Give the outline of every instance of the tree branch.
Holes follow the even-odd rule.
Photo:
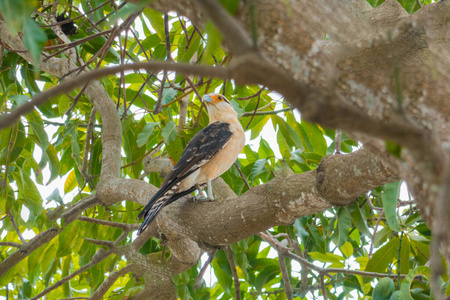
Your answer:
[[[31,112],[34,107],[44,104],[48,100],[61,94],[69,91],[86,83],[99,78],[125,71],[133,70],[135,71],[143,69],[154,71],[159,71],[163,70],[179,72],[183,74],[192,74],[205,77],[210,76],[222,78],[230,78],[230,75],[225,68],[214,67],[201,65],[194,65],[166,62],[150,61],[152,62],[140,62],[131,64],[127,64],[90,71],[64,81],[54,87],[36,95],[32,100],[20,106],[10,113],[0,117],[0,129],[8,127],[16,121],[21,116]]]
[[[53,238],[57,236],[62,229],[57,227],[54,227],[37,235],[33,238],[27,242],[27,244],[23,246],[18,250],[9,255],[9,256],[0,263],[0,278],[9,270],[18,263],[24,259],[34,251],[40,247],[50,242]]]

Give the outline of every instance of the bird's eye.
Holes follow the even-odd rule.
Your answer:
[[[218,99],[222,101],[223,99],[223,97],[222,96],[218,96]]]

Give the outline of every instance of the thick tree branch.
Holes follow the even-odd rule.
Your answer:
[[[398,175],[366,150],[363,149],[351,154],[341,155],[324,158],[318,170],[287,176],[289,177],[278,176],[268,183],[255,187],[246,193],[236,198],[221,201],[217,203],[190,203],[180,200],[164,208],[150,227],[153,232],[159,232],[165,235],[172,235],[176,233],[190,238],[206,248],[213,246],[225,246],[277,225],[290,224],[297,218],[324,210],[335,204],[344,205],[355,201],[358,196],[377,186],[398,180]]]

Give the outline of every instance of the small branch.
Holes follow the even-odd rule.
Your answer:
[[[246,131],[248,129],[251,123],[255,116],[259,106],[260,100],[260,94],[264,88],[264,86],[257,94],[258,97],[256,106],[254,110],[251,118],[246,127]]]
[[[324,280],[324,276],[322,274],[320,277],[320,282],[321,286],[322,294],[324,300],[327,300],[327,292]]]
[[[342,131],[340,129],[336,129],[335,134],[335,154],[341,154],[341,135]]]
[[[30,101],[18,107],[9,114],[3,114],[0,118],[0,129],[11,126],[18,118],[32,111],[35,107],[43,104],[50,99],[88,82],[105,76],[115,74],[122,71],[146,69],[151,71],[170,70],[185,74],[192,74],[202,76],[209,76],[223,78],[231,78],[230,72],[226,68],[201,65],[191,65],[187,64],[152,61],[150,62],[141,62],[116,66],[90,71],[64,81],[50,89],[38,94]]]
[[[40,293],[36,296],[30,299],[31,300],[36,300],[42,297],[70,280],[79,274],[80,274],[91,267],[97,264],[108,257],[113,252],[109,251],[105,251],[104,249],[100,248],[94,255],[89,263],[80,268],[69,275],[63,278],[57,282],[53,285],[45,289]]]
[[[18,243],[12,242],[0,242],[0,246],[9,247],[7,246],[11,247],[15,247],[20,249],[24,246],[23,245]]]
[[[258,96],[260,96],[260,95],[265,89],[265,87],[262,87],[259,91],[252,95],[247,97],[236,97],[233,99],[238,100],[248,100]]]
[[[82,216],[79,216],[78,219],[82,221],[99,224],[102,225],[119,228],[130,231],[139,229],[140,225],[141,224],[137,224],[121,223],[108,221],[99,219]]]
[[[258,115],[258,116],[267,115],[274,115],[280,113],[294,110],[296,108],[290,107],[288,108],[286,108],[274,111],[261,111],[254,113],[256,112],[246,112],[242,114],[242,117],[246,117]]]
[[[236,266],[234,260],[232,251],[230,246],[227,246],[226,249],[226,253],[230,266],[232,274],[234,280],[235,290],[235,299],[239,300],[241,299],[240,286],[239,278],[236,270]]]
[[[88,242],[89,242],[96,245],[103,246],[110,248],[115,248],[116,244],[115,246],[114,242],[110,241],[103,240],[93,239],[85,237],[84,239]]]
[[[18,227],[12,214],[10,210],[9,209],[8,213],[7,213],[14,228],[17,234],[23,245],[26,245],[27,243],[25,239],[23,237]]]
[[[165,38],[166,48],[167,60],[169,61],[173,61],[173,59],[171,53],[170,35],[169,26],[169,17],[167,13],[165,13],[164,16],[164,26]]]
[[[234,165],[237,169],[246,186],[250,191],[251,188],[247,180],[247,179],[240,169],[237,163],[235,161]]]
[[[374,230],[371,240],[371,242],[368,257],[369,255],[369,259],[373,258],[372,257],[372,253],[374,246],[374,241],[377,230],[377,229],[382,218],[384,214],[384,209],[383,209],[380,214],[377,220]]]
[[[165,83],[167,79],[167,71],[165,70],[164,69],[163,76],[158,94],[158,98],[157,102],[153,111],[153,114],[158,114],[161,112],[162,108],[162,100],[165,84]]]
[[[278,261],[279,261],[280,270],[282,274],[283,281],[284,283],[286,296],[288,300],[292,300],[293,298],[293,290],[290,282],[289,273],[286,265],[285,256],[283,255],[279,255]]]
[[[322,268],[317,266],[305,259],[293,253],[286,247],[282,245],[269,233],[261,232],[257,234],[267,242],[279,252],[282,252],[283,255],[297,261],[301,264],[305,265],[309,268],[319,273],[319,275],[325,275],[330,276],[329,273],[337,273],[358,275],[366,277],[371,277],[380,278],[387,277],[397,279],[399,275],[395,274],[388,274],[372,272],[345,269],[337,268]],[[401,274],[400,278],[405,278],[407,274]]]
[[[217,249],[215,249],[211,251],[207,260],[203,266],[201,270],[196,278],[194,286],[194,289],[199,289],[202,285],[202,280],[207,268],[211,263],[214,258],[216,253],[217,253]]]
[[[419,8],[422,8],[422,6],[420,2],[420,0],[416,0],[417,5],[418,3]]]
[[[366,200],[371,208],[372,210],[383,211],[383,208],[381,207],[375,207],[371,201],[369,196],[367,195],[365,195]]]
[[[103,299],[103,297],[112,285],[116,282],[118,278],[123,276],[129,272],[133,269],[133,265],[131,264],[132,265],[128,265],[117,271],[113,272],[108,276],[106,280],[102,282],[102,283],[95,292],[90,298],[90,300],[98,300]]]

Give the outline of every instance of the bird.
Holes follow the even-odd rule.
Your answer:
[[[189,142],[183,152],[180,159],[165,178],[159,189],[139,214],[138,218],[143,220],[137,234],[140,235],[156,217],[163,207],[194,191],[196,189],[207,187],[207,195],[199,198],[203,200],[213,200],[214,198],[212,190],[211,181],[218,177],[231,167],[241,152],[245,144],[245,136],[244,131],[237,117],[238,115],[230,102],[225,96],[215,93],[211,93],[203,95],[202,99],[206,106],[209,117],[209,125],[197,133]]]

